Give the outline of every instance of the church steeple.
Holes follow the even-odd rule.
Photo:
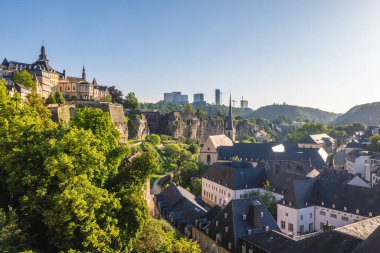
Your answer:
[[[83,64],[82,74],[82,78],[85,82],[86,80],[86,72],[85,67]]]
[[[48,61],[47,54],[46,56],[45,47],[43,43],[41,47],[41,52],[39,56],[39,60],[44,61]]]
[[[226,135],[233,141],[235,141],[235,130],[233,125],[232,108],[232,100],[231,95],[230,93],[229,108],[227,122],[225,132],[226,130]]]

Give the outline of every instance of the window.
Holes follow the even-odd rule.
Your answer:
[[[333,213],[331,213],[330,216],[332,218],[337,218],[337,215]]]
[[[286,225],[285,221],[281,221],[281,229],[285,229]]]
[[[320,211],[319,214],[325,216],[326,214],[326,212],[324,211]]]
[[[300,233],[303,234],[304,232],[304,225],[301,225],[300,228]]]
[[[289,232],[293,232],[294,231],[294,227],[292,223],[289,223],[288,226],[288,230]]]
[[[309,232],[312,232],[314,230],[313,225],[313,223],[309,223]]]
[[[343,216],[341,217],[342,221],[349,221],[348,217]]]
[[[284,215],[288,216],[288,213],[287,213]]]
[[[310,218],[312,218],[312,213],[310,213]]]
[[[301,215],[300,219],[303,220],[303,215]]]
[[[207,155],[207,163],[210,164],[211,158],[211,156],[209,155]]]
[[[320,224],[320,230],[323,230],[324,225],[322,221]]]

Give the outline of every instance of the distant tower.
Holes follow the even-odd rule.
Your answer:
[[[82,78],[85,82],[86,80],[86,74],[85,67],[83,64],[82,74]]]
[[[235,130],[233,124],[232,111],[232,107],[231,102],[232,104],[231,93],[230,95],[229,108],[227,122],[225,132],[227,136],[228,137],[233,141],[235,141]]]
[[[42,61],[48,61],[47,56],[46,54],[44,45],[42,45],[41,48],[41,54],[39,56],[39,60]]]
[[[218,107],[220,104],[220,98],[221,94],[220,89],[216,89],[215,92],[215,103]]]

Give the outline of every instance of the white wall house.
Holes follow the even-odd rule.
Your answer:
[[[277,208],[277,221],[278,225],[283,233],[291,235],[297,235],[319,231],[323,231],[323,224],[329,223],[333,228],[337,228],[354,223],[355,222],[367,219],[372,214],[367,214],[367,216],[363,216],[358,214],[354,214],[342,211],[336,209],[328,208],[324,206],[312,206],[304,208],[299,209],[293,208],[287,204],[278,203]]]
[[[346,161],[346,165],[345,169],[350,173],[355,175],[356,174],[360,174],[360,175],[363,179],[365,176],[366,165],[371,155],[366,151],[351,151],[347,156]]]

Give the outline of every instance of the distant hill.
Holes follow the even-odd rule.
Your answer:
[[[351,124],[354,122],[360,122],[364,124],[372,126],[377,125],[379,124],[380,120],[380,102],[376,102],[372,103],[369,103],[355,106],[345,113],[339,116],[334,122],[335,125]]]
[[[291,119],[298,119],[296,118],[308,119],[312,121],[318,122],[326,124],[335,120],[339,115],[335,113],[323,111],[318,109],[307,107],[303,107],[283,104],[279,105],[275,104],[261,107],[249,114],[248,118],[265,118],[271,121],[279,117],[280,116],[284,116]]]

